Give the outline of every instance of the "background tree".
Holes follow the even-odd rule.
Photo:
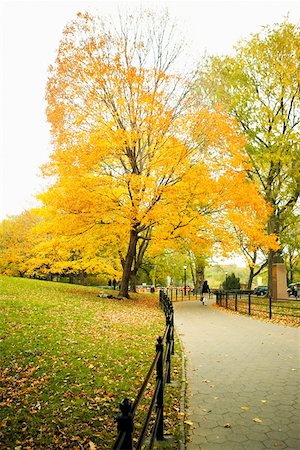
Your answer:
[[[248,269],[249,270],[248,274],[247,289],[251,289],[254,278],[260,274],[265,268],[268,264],[268,254],[269,246],[264,244],[262,241],[259,245],[248,236],[243,233],[239,229],[235,228],[235,232],[237,241],[239,243],[239,247],[247,263]]]
[[[226,278],[222,285],[224,290],[239,290],[241,286],[240,285],[240,278],[238,277],[233,273],[229,274],[231,275],[226,276]]]
[[[52,211],[47,208],[40,208],[36,212],[39,216],[39,223],[31,232],[40,237],[40,244],[35,246],[34,253],[37,260],[37,265],[39,261],[47,261],[47,265],[49,273],[69,277],[70,281],[79,281],[83,284],[87,275],[96,274],[101,274],[104,280],[115,278],[119,280],[122,272],[121,264],[118,256],[120,247],[118,246],[119,240],[123,237],[120,233],[113,236],[110,232],[105,236],[99,236],[98,229],[88,229],[80,234],[75,231],[73,226],[67,220],[65,226],[60,226],[59,221],[60,215],[53,220],[54,211]]]
[[[299,276],[299,270],[297,274],[297,269],[300,262],[300,226],[299,217],[296,215],[291,215],[288,223],[285,223],[285,227],[282,233],[283,255],[287,269],[287,273],[288,283],[290,283],[298,281],[297,276]]]
[[[12,216],[1,223],[0,232],[0,272],[4,274],[24,277],[30,269],[29,261],[32,256],[34,249],[34,245],[37,241],[32,239],[31,230],[36,223],[37,219],[33,211],[26,211],[17,216]]]
[[[252,164],[248,176],[258,184],[273,212],[268,221],[268,233],[275,233],[282,247],[282,232],[285,224],[295,209],[299,200],[300,186],[300,149],[299,145],[300,131],[300,44],[299,26],[286,22],[272,27],[264,27],[260,33],[251,37],[248,42],[241,42],[235,49],[235,54],[231,56],[209,58],[206,65],[200,73],[199,91],[215,105],[222,103],[236,120],[247,139],[246,149]],[[275,249],[270,249],[268,256],[269,278],[269,289],[271,286],[271,269]]]

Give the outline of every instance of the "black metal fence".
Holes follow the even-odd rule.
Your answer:
[[[165,288],[168,295],[172,302],[182,301],[195,300],[199,300],[201,296],[200,290],[197,290],[189,286],[185,287],[176,287],[170,286],[172,287]]]
[[[149,433],[150,423],[154,415],[154,420],[147,445],[148,450],[153,448],[155,441],[160,441],[164,439],[164,396],[165,384],[171,382],[171,355],[174,354],[174,312],[171,300],[166,292],[162,290],[159,293],[160,306],[164,311],[166,319],[166,326],[163,338],[159,336],[155,347],[156,351],[155,356],[149,370],[136,398],[135,402],[132,404],[130,400],[126,398],[120,402],[120,407],[121,413],[117,418],[117,426],[118,436],[113,446],[113,450],[137,450],[141,449]],[[156,371],[156,381],[153,394],[151,398],[146,417],[142,426],[139,436],[137,436],[135,445],[133,444],[134,424],[134,420],[137,409],[144,395],[146,389],[154,371]]]
[[[294,318],[300,320],[300,301],[294,298],[278,299],[274,299],[270,296],[263,297],[254,295],[248,291],[215,291],[216,298],[216,302],[219,306],[236,311],[237,312],[244,313],[249,315],[260,315],[268,317],[270,319],[282,316]]]

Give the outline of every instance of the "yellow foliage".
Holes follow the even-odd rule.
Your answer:
[[[91,272],[102,271],[120,276],[121,271],[118,249],[126,256],[130,233],[134,230],[139,240],[151,239],[142,234],[151,229],[152,249],[179,248],[183,243],[193,249],[201,247],[207,250],[217,241],[228,251],[238,246],[233,236],[235,227],[257,245],[273,245],[265,236],[264,227],[269,211],[256,187],[247,180],[246,171],[250,163],[245,157],[243,137],[238,133],[236,124],[220,106],[214,111],[201,107],[195,108],[185,78],[160,69],[158,65],[139,64],[150,56],[146,41],[135,42],[130,50],[130,40],[117,38],[109,33],[95,34],[94,28],[96,23],[93,17],[81,14],[66,28],[55,63],[51,69],[47,89],[48,117],[51,127],[53,150],[50,161],[43,167],[44,175],[55,177],[52,186],[39,197],[43,204],[40,221],[35,229],[37,242],[36,255],[31,261],[32,267],[38,266],[39,258],[51,271],[80,270]],[[132,258],[138,257],[133,251]]]

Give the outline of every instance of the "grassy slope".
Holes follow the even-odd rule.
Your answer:
[[[155,338],[164,331],[165,322],[156,296],[136,296],[133,300],[119,301],[96,297],[99,289],[18,278],[0,277],[0,386],[1,390],[0,405],[0,448],[42,448],[96,448],[103,449],[110,448],[116,432],[114,418],[118,411],[119,402],[124,396],[134,399],[154,355]]]

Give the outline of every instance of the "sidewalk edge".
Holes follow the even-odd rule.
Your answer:
[[[184,348],[180,337],[178,332],[175,327],[175,330],[178,340],[182,357],[182,373],[181,382],[180,403],[180,411],[183,415],[181,419],[180,420],[180,428],[181,436],[180,449],[178,450],[185,450],[186,448],[186,437],[184,421],[185,420],[185,416],[186,394],[186,374],[185,359]]]

